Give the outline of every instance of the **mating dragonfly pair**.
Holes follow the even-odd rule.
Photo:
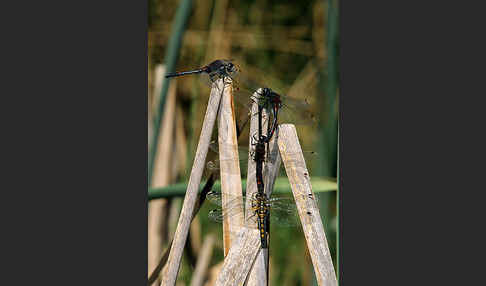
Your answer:
[[[316,124],[315,118],[309,110],[310,106],[306,100],[293,99],[279,94],[268,88],[263,88],[254,93],[247,91],[238,83],[238,91],[232,94],[238,103],[243,103],[248,109],[255,101],[258,105],[258,136],[253,136],[255,149],[253,159],[256,163],[257,191],[249,198],[252,214],[245,221],[245,226],[258,228],[261,233],[261,248],[267,248],[268,241],[267,236],[270,225],[287,226],[295,226],[299,225],[298,213],[292,196],[273,196],[269,198],[264,194],[263,177],[263,163],[265,159],[265,147],[277,131],[279,119],[296,124]],[[230,60],[217,60],[201,68],[194,70],[167,74],[166,77],[174,77],[192,74],[204,74],[209,76],[210,82],[214,82],[218,79],[230,78],[235,83],[239,70]],[[221,198],[222,194],[215,192],[209,192],[206,197],[211,202],[219,207],[209,212],[209,218],[216,222],[221,222],[225,219],[237,215],[244,216],[244,207],[243,203],[247,199],[239,197],[232,198],[223,207]],[[269,120],[266,135],[263,134],[262,125],[262,112],[264,108],[268,116],[265,120]],[[303,120],[299,121],[295,116],[300,114]],[[256,115],[249,112],[251,116]]]

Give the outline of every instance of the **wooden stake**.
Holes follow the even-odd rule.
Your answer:
[[[284,124],[280,126],[278,142],[279,149],[292,190],[295,201],[297,206],[305,237],[319,286],[337,286],[337,280],[321,218],[312,190],[310,179],[296,131],[295,126],[291,124]]]
[[[223,86],[223,80],[219,78],[212,86],[210,97],[208,103],[199,141],[184,200],[183,205],[174,237],[166,267],[163,269],[162,281],[161,285],[166,286],[173,286],[175,284],[180,266],[183,250],[187,237],[194,209],[198,193],[199,186],[205,166],[205,162],[213,129],[215,124],[218,107],[220,103]]]
[[[233,91],[231,79],[226,78],[222,97],[220,107],[218,119],[218,138],[219,148],[220,170],[220,175],[222,199],[223,215],[228,211],[225,207],[230,201],[238,198],[242,198],[241,174],[239,165],[238,146],[236,128],[235,115],[233,103]],[[241,215],[236,215],[229,218],[225,216],[223,220],[223,236],[224,254],[226,255],[230,249],[231,245],[240,229],[243,224],[243,210],[241,209]]]
[[[250,229],[243,226],[237,236],[237,237],[224,261],[222,270],[220,272],[216,281],[215,286],[239,285],[243,285],[252,265],[254,262],[257,254],[260,249],[260,237],[258,229]]]

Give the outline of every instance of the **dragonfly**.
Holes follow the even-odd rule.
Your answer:
[[[200,68],[194,70],[177,72],[171,73],[166,74],[166,78],[178,77],[193,74],[204,74],[208,75],[211,83],[216,81],[216,80],[221,78],[224,79],[227,77],[231,78],[233,80],[238,73],[240,69],[234,64],[233,64],[231,60],[218,59]]]
[[[238,76],[238,89],[233,95],[236,102],[248,108],[255,102],[264,107],[266,111],[272,114],[275,109],[279,112],[281,117],[279,121],[282,123],[291,123],[301,125],[316,125],[318,122],[317,115],[316,117],[312,111],[313,107],[308,99],[313,96],[306,94],[307,96],[303,98],[299,98],[287,95],[270,88],[264,84],[259,84],[251,81],[243,76]]]
[[[217,207],[208,213],[208,217],[212,222],[220,223],[225,219],[229,219],[235,216],[242,216],[246,218],[244,227],[259,229],[261,240],[261,248],[267,248],[268,242],[268,236],[270,225],[280,227],[298,227],[301,223],[298,212],[293,196],[286,194],[277,194],[273,195],[269,198],[264,194],[256,192],[251,195],[250,202],[251,211],[249,216],[245,217],[245,202],[248,196],[237,197],[233,195],[225,194],[229,199],[226,204],[222,205],[222,192],[211,191],[206,194],[206,199]],[[306,216],[305,224],[311,223],[315,218],[312,216]],[[309,195],[311,199],[317,202],[317,196]]]
[[[278,123],[291,123],[297,125],[304,125],[317,126],[317,117],[311,112],[312,107],[307,99],[299,99],[284,95],[276,92],[270,88],[264,87],[259,89],[250,96],[250,101],[257,103],[259,107],[265,109],[271,118],[266,137],[267,142],[271,139],[278,127]]]

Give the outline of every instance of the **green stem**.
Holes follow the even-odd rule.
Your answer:
[[[186,24],[191,12],[192,4],[192,0],[182,0],[177,10],[173,26],[167,48],[165,57],[166,73],[174,71],[175,66],[181,46]],[[157,112],[155,115],[154,124],[154,135],[152,139],[151,149],[149,154],[148,175],[148,185],[150,186],[152,181],[154,164],[157,152],[157,143],[159,139],[160,132],[160,128],[162,121],[168,88],[168,79],[164,77]]]
[[[148,200],[163,198],[178,197],[184,197],[187,187],[187,183],[178,183],[172,185],[160,188],[149,188],[148,193]],[[313,177],[311,180],[312,188],[313,192],[317,193],[326,192],[331,192],[336,191],[337,187],[337,182],[317,177]],[[291,188],[287,177],[276,178],[276,180],[273,193],[291,193]],[[220,182],[216,182],[211,190],[216,191],[220,191],[221,187]],[[242,189],[245,190],[246,188],[246,180],[242,180]],[[202,183],[200,187],[202,189],[203,185]]]

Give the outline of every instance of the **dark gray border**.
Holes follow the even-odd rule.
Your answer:
[[[2,154],[2,160],[8,167],[3,174],[2,181],[12,180],[12,185],[2,188],[3,194],[17,196],[11,199],[2,196],[2,211],[9,205],[12,209],[2,214],[2,243],[5,247],[2,254],[6,267],[2,273],[2,285],[146,285],[147,277],[147,48],[147,1],[83,1],[66,3],[23,3],[19,14],[3,9],[16,18],[4,26],[14,37],[4,39],[3,46],[15,46],[14,51],[2,53],[13,62],[3,80],[2,87],[14,82],[13,75],[19,75],[19,79],[9,91],[2,92],[3,98],[19,101],[5,106],[13,113],[9,115],[3,112],[4,124],[16,132],[9,136],[2,127],[2,141],[12,141],[14,146],[5,150],[13,157],[10,164]],[[20,174],[14,179],[13,171]],[[3,59],[2,66],[7,67]]]

